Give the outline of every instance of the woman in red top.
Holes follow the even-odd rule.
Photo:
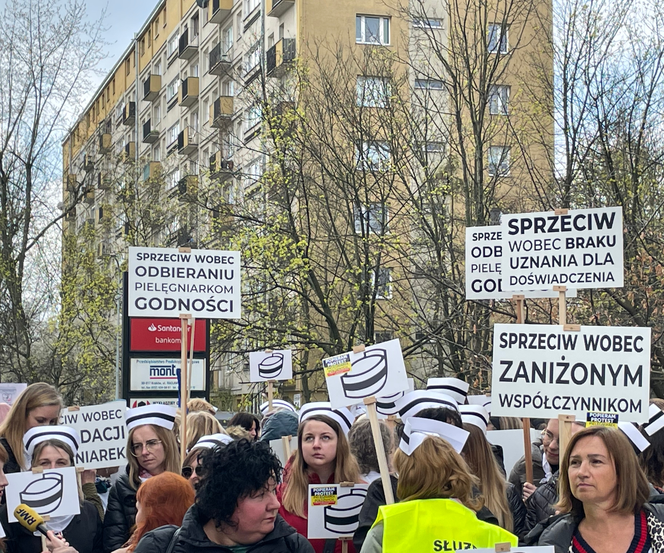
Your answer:
[[[277,495],[280,505],[279,514],[302,535],[307,537],[307,497],[309,484],[321,484],[345,482],[361,483],[358,465],[350,450],[346,435],[353,421],[353,417],[348,409],[340,408],[332,410],[327,402],[305,404],[300,413],[300,424],[298,430],[298,448],[290,459],[284,474],[284,482],[277,488]],[[334,548],[335,553],[341,553],[341,542],[337,540],[311,539],[310,542],[317,553],[332,552],[332,541],[336,541]],[[349,553],[356,553],[352,543],[349,542]],[[331,542],[326,548],[326,540]]]

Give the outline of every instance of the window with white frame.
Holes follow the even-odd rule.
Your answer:
[[[258,41],[248,52],[245,57],[245,74],[252,72],[260,63],[261,57],[261,53],[260,44]]]
[[[226,54],[231,50],[233,43],[233,26],[231,25],[222,31],[222,54]]]
[[[153,73],[153,74],[158,75],[162,75],[162,66],[161,59],[160,59],[154,64]]]
[[[431,79],[415,79],[415,89],[428,90],[443,90],[443,83],[441,80]]]
[[[247,109],[245,119],[245,131],[248,131],[260,123],[262,116],[262,107],[258,104],[253,104]]]
[[[195,132],[199,132],[199,114],[197,110],[191,113],[191,127]]]
[[[413,25],[415,28],[432,29],[442,29],[442,19],[434,18],[417,18],[413,20]]]
[[[226,80],[222,82],[222,95],[231,97],[234,96],[234,81],[230,80]]]
[[[196,13],[192,16],[190,23],[191,35],[191,40],[199,35],[199,15],[200,14]]]
[[[372,283],[376,290],[376,299],[391,299],[392,295],[392,282],[391,269],[386,267],[382,267],[378,269],[377,280],[376,277],[376,272],[372,270]]]
[[[166,182],[167,190],[172,189],[177,186],[180,180],[180,171],[178,166],[175,170],[166,175]]]
[[[153,148],[153,161],[158,162],[162,161],[161,160],[161,149],[159,144],[156,144]]]
[[[179,37],[176,32],[176,34],[170,38],[167,44],[167,56],[170,58],[174,53],[178,51],[178,43]]]
[[[427,153],[444,153],[444,143],[435,141],[429,141],[424,144],[423,150]]]
[[[381,235],[387,232],[387,227],[389,214],[387,206],[383,203],[378,202],[365,205],[357,203],[354,207],[354,229],[357,234],[371,233]]]
[[[494,85],[490,87],[489,101],[490,115],[508,115],[508,106],[510,91],[510,87],[506,85]]]
[[[356,146],[356,161],[358,170],[385,170],[389,168],[390,160],[390,149],[388,143],[379,141],[366,141]]]
[[[356,43],[389,45],[390,41],[390,18],[377,16],[365,15],[356,15]]]
[[[167,134],[167,143],[169,147],[175,142],[177,141],[179,133],[179,122],[174,125],[168,129]]]
[[[508,28],[498,23],[488,24],[488,52],[491,53],[508,54]]]
[[[194,65],[192,65],[190,71],[189,76],[194,77],[199,77],[199,65],[198,63]]]
[[[383,108],[387,107],[390,94],[390,85],[388,79],[383,77],[372,77],[358,76],[356,84],[357,105],[363,107],[374,107]]]
[[[260,0],[244,0],[244,11],[247,16],[249,16],[254,10],[260,6]]]
[[[249,163],[246,168],[245,175],[245,187],[249,187],[255,184],[261,178],[262,174],[262,164],[260,158],[256,158]]]
[[[161,119],[161,107],[159,103],[157,103],[153,108],[153,117],[154,125],[152,126],[156,127],[156,125],[160,123]]]
[[[505,176],[509,174],[510,170],[510,148],[505,146],[490,146],[488,150],[488,171],[490,176]]]
[[[176,77],[168,84],[166,92],[166,101],[168,102],[172,100],[177,94],[178,90],[179,81],[178,77]]]

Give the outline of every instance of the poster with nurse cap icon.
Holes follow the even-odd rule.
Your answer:
[[[256,352],[250,352],[249,356],[250,366],[250,382],[261,382],[275,380],[289,380],[293,378],[292,373],[292,350],[272,350],[274,351]]]
[[[359,515],[367,493],[368,484],[356,484],[348,486],[337,484],[326,484],[322,485],[310,485],[308,493],[308,521],[307,534],[310,539],[334,539],[342,537],[352,537],[359,524]]]

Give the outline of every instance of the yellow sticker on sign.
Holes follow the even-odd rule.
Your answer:
[[[326,378],[343,374],[350,372],[352,367],[349,352],[321,360],[325,371],[324,372]]]
[[[587,417],[586,423],[586,427],[597,426],[617,427],[619,420],[619,415],[616,413],[592,412],[588,412]]]
[[[326,486],[322,487],[311,488],[311,506],[333,506],[337,505],[337,490],[336,486]]]

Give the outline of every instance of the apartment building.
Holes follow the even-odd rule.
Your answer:
[[[494,16],[483,2],[467,4],[464,9],[450,9],[432,0],[395,1],[393,5],[381,0],[343,0],[329,4],[306,0],[161,0],[136,34],[63,141],[63,205],[68,209],[63,232],[72,235],[93,228],[97,253],[121,258],[128,245],[226,247],[215,228],[226,225],[223,206],[239,205],[251,194],[269,163],[270,151],[262,137],[265,98],[296,102],[288,73],[296,59],[306,63],[327,47],[331,53],[339,43],[360,58],[373,48],[387,48],[411,85],[413,105],[424,110],[433,97],[438,108],[432,116],[438,137],[425,139],[428,155],[448,155],[455,137],[444,129],[450,129],[445,72],[451,69],[444,61],[455,49],[450,45],[462,26],[451,19],[476,3],[483,16],[472,19],[488,42],[488,54],[507,55],[517,34],[522,38],[511,65],[522,70],[535,49],[547,59],[549,46],[538,40],[537,30],[550,21],[550,7],[538,2],[537,18],[520,22],[520,31],[507,13]],[[519,180],[531,167],[519,158],[524,144],[510,144],[504,128],[527,127],[532,107],[520,89],[519,78],[506,72],[505,82],[491,85],[489,115],[494,118],[494,143],[487,144],[485,178]],[[241,355],[220,362],[215,373],[217,386],[238,395],[252,391]],[[355,155],[364,167],[377,168],[390,154],[380,140],[358,144]],[[357,92],[373,91],[368,106],[380,107],[382,100],[374,93],[384,84],[381,75],[357,75]],[[531,139],[525,149],[535,151],[540,174],[546,174],[547,152],[553,142],[540,144]],[[414,358],[411,368],[426,374],[427,358]],[[376,217],[376,206],[359,206],[359,217]],[[392,329],[381,327],[375,331],[377,341],[392,338]],[[383,288],[390,291],[389,271],[376,275]],[[528,196],[529,186],[516,186],[514,194]],[[285,389],[291,400],[299,389],[291,385]],[[389,300],[392,292],[385,292],[379,298]],[[72,209],[73,198],[83,198]]]

